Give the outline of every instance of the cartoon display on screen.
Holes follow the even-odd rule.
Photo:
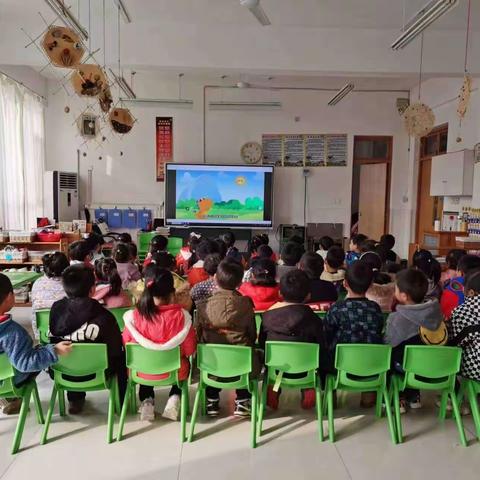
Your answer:
[[[177,172],[176,183],[176,219],[195,221],[262,221],[264,217],[264,205],[265,177],[262,172],[238,171],[216,171],[185,170]]]

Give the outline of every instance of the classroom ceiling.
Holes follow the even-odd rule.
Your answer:
[[[261,0],[261,5],[271,20],[272,26],[263,27],[238,0],[123,0],[133,20],[129,25],[120,21],[121,40],[120,57],[126,69],[174,72],[188,71],[195,75],[220,75],[260,77],[272,75],[286,82],[311,81],[323,76],[338,77],[366,77],[382,79],[380,83],[390,81],[400,85],[414,85],[419,66],[419,41],[415,42],[400,52],[392,52],[389,47],[400,31],[404,18],[408,19],[429,0]],[[44,57],[34,46],[23,48],[29,42],[28,35],[36,37],[55,17],[43,0],[0,0],[0,64],[27,65],[40,70],[45,63]],[[436,22],[425,34],[423,67],[426,76],[445,76],[460,75],[463,71],[467,10],[468,0],[460,0],[459,5]],[[118,47],[117,12],[113,0],[65,0],[90,32],[90,49],[101,49],[95,59],[101,64],[116,65],[119,53]],[[472,0],[471,25],[470,72],[480,75],[480,0]],[[104,34],[103,3],[106,7],[106,28]],[[41,72],[46,76],[52,76],[48,69]]]

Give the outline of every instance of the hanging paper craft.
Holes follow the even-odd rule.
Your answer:
[[[78,35],[72,30],[66,27],[52,26],[47,31],[42,41],[41,45],[52,64],[58,67],[64,67],[69,68],[76,67],[80,62],[85,52],[85,50]]]
[[[430,107],[421,102],[416,102],[412,104],[405,110],[404,117],[405,128],[409,134],[416,137],[420,137],[428,134],[433,129],[435,121],[435,117],[433,112]]]
[[[126,134],[132,129],[134,121],[133,117],[128,109],[124,108],[116,108],[111,111],[109,116],[111,125],[115,132],[122,134]]]
[[[460,119],[463,119],[466,113],[468,106],[470,98],[472,85],[472,80],[470,74],[465,74],[463,82],[458,98],[459,98],[459,102],[457,110],[457,113]]]
[[[107,85],[100,93],[99,98],[99,102],[101,110],[105,113],[108,113],[110,109],[113,102],[113,100],[111,92],[109,87]]]
[[[81,96],[86,96],[93,97],[100,94],[107,84],[106,78],[104,72],[98,65],[90,64],[83,64],[78,67],[72,77],[72,81],[73,87],[76,93]]]

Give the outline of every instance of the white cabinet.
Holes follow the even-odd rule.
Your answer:
[[[473,173],[474,159],[472,150],[462,150],[432,157],[430,196],[471,196],[473,192]]]

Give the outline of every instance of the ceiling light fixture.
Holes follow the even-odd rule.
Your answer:
[[[272,25],[268,17],[263,9],[260,4],[260,0],[240,0],[240,4],[245,7],[249,9],[250,11],[263,26]]]
[[[174,105],[183,106],[190,106],[194,104],[193,100],[185,99],[165,99],[143,98],[120,98],[120,101],[130,103],[143,103],[160,104],[169,105],[176,106]]]
[[[459,1],[457,0],[432,0],[427,4],[404,26],[402,34],[390,45],[393,50],[398,50],[402,49],[415,39],[415,38],[440,17],[458,5]]]
[[[64,22],[66,26],[72,29],[83,41],[87,41],[89,37],[87,30],[81,25],[79,21],[71,12],[69,7],[65,6],[64,2],[60,0],[45,0],[45,2],[60,19]]]
[[[258,101],[210,101],[209,106],[210,110],[274,110],[282,108],[282,103],[275,101],[268,102]]]
[[[328,103],[329,106],[334,106],[338,103],[347,95],[352,91],[354,90],[354,84],[352,83],[348,83],[342,88],[341,88],[338,92]]]
[[[114,0],[114,2],[119,10],[120,10],[125,23],[131,23],[132,21],[131,17],[125,5],[122,0]]]

